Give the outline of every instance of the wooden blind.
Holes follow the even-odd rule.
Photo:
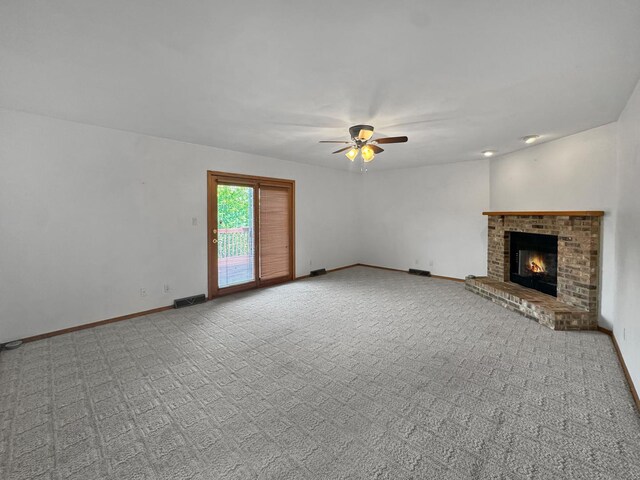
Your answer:
[[[290,209],[291,188],[261,185],[259,192],[259,215],[260,233],[259,237],[260,265],[260,279],[265,280],[283,277],[290,275]]]

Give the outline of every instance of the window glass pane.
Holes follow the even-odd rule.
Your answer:
[[[229,185],[218,185],[217,190],[218,216],[218,286],[221,288],[255,281],[254,263],[254,189],[250,187]]]

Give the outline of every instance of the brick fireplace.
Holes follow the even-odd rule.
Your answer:
[[[588,330],[597,329],[599,285],[599,266],[602,211],[582,211],[578,212],[484,212],[488,217],[488,277],[467,278],[466,288],[507,308],[518,312],[554,330]]]

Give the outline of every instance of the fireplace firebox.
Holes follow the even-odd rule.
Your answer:
[[[510,232],[510,281],[537,290],[548,295],[557,296],[557,272],[558,236],[517,232]]]

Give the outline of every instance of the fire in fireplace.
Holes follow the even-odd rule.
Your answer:
[[[534,289],[553,296],[557,296],[557,260],[558,236],[515,232],[510,232],[510,280],[526,287]]]

